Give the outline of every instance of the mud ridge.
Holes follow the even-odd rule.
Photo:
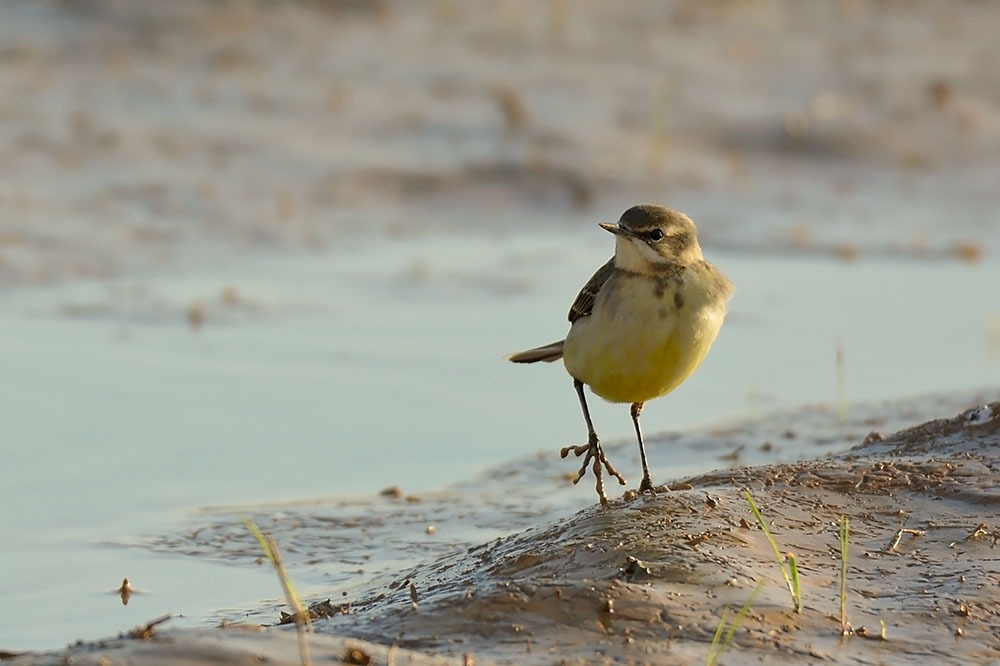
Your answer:
[[[663,664],[703,663],[723,608],[740,608],[759,583],[762,591],[725,658],[725,663],[977,663],[1000,658],[1000,604],[995,597],[1000,578],[1000,512],[993,480],[1000,463],[1000,401],[885,436],[875,432],[845,454],[821,460],[735,469],[696,476],[674,485],[684,489],[594,506],[425,563],[374,584],[343,604],[334,616],[314,621],[320,635],[311,639],[317,654],[342,660],[351,640],[385,664],[392,650],[392,663],[598,663]],[[145,642],[126,638],[79,644],[62,653],[25,655],[11,660],[18,665],[128,659],[131,663],[243,663],[247,657],[278,663],[299,663],[292,631],[254,626],[223,630],[162,630]],[[754,523],[743,491],[750,490],[781,550],[795,553],[801,575],[803,611],[795,614],[770,545]],[[836,523],[843,514],[850,519],[847,616],[857,634],[841,636],[839,613],[839,545]]]

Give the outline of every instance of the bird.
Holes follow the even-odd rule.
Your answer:
[[[694,222],[686,215],[657,204],[641,204],[627,209],[616,223],[600,222],[598,226],[615,235],[615,255],[596,271],[579,292],[569,311],[570,330],[564,339],[505,357],[515,363],[553,362],[562,359],[577,394],[588,431],[588,444],[563,447],[561,457],[586,455],[573,484],[583,478],[591,461],[600,504],[608,504],[602,476],[602,466],[624,486],[627,482],[606,457],[589,412],[584,386],[608,402],[630,404],[630,414],[637,437],[643,474],[638,493],[655,492],[647,461],[639,417],[646,403],[673,391],[701,364],[720,331],[733,293],[733,284],[720,270],[704,259]]]

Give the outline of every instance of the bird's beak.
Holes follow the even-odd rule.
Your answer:
[[[600,222],[599,226],[605,230],[619,236],[632,236],[627,230],[620,226],[621,225],[605,222]]]

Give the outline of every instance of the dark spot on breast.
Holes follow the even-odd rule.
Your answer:
[[[685,303],[683,296],[679,289],[674,292],[674,305],[678,310],[683,308]]]
[[[668,312],[667,308],[663,306],[660,306],[658,310],[658,315],[661,320],[666,319]]]
[[[653,292],[656,298],[663,298],[665,291],[665,283],[663,280],[657,279],[654,285]]]

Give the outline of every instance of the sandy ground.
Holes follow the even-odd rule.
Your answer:
[[[348,599],[332,600],[333,617],[314,621],[318,636],[309,639],[314,660],[343,659],[351,644],[381,663],[578,663],[703,664],[723,608],[740,608],[759,582],[762,591],[737,633],[723,663],[988,663],[1000,657],[1000,623],[995,592],[1000,573],[995,553],[1000,517],[994,480],[1000,463],[1000,401],[888,435],[874,431],[848,453],[815,461],[729,469],[687,479],[655,497],[621,498],[604,507],[594,504],[564,519],[541,522],[518,533],[426,561]],[[293,632],[248,623],[214,631],[154,629],[150,638],[123,637],[74,645],[66,651],[17,657],[13,664],[100,663],[300,663]],[[795,613],[769,544],[755,524],[742,491],[750,489],[782,551],[796,554],[802,585],[803,612]],[[855,634],[841,637],[839,613],[839,544],[836,524],[841,515],[851,518],[846,614]]]

